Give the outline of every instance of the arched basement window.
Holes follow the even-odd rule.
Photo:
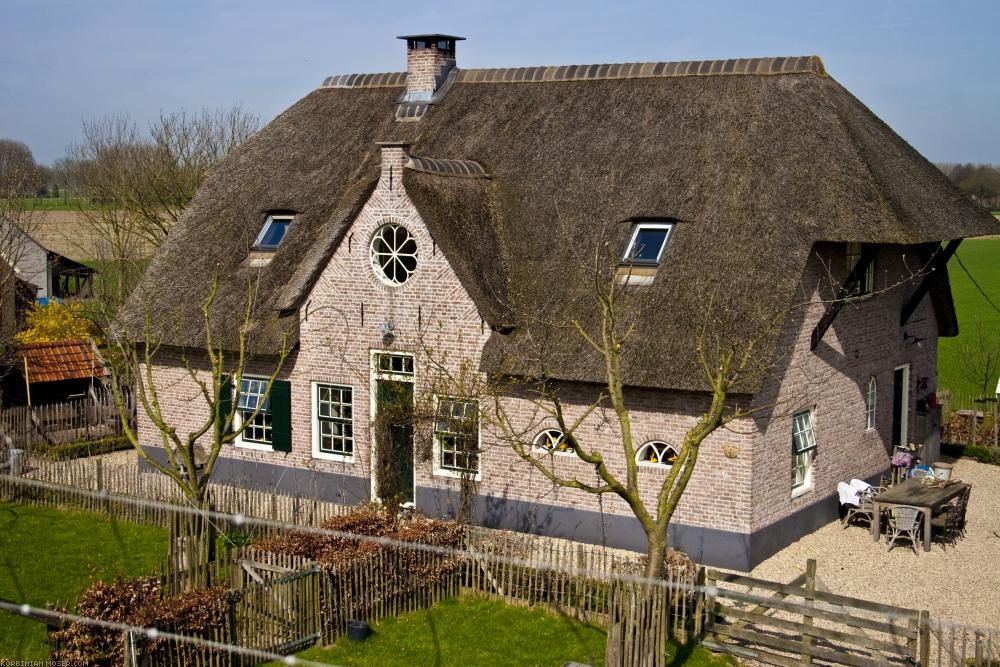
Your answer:
[[[679,453],[675,446],[662,441],[655,440],[646,443],[640,447],[636,455],[636,461],[641,464],[658,465],[669,467],[676,461]]]

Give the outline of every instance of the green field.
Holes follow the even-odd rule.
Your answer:
[[[41,211],[77,211],[83,209],[89,209],[93,207],[84,199],[72,198],[65,199],[61,198],[37,198],[25,200],[26,208],[30,210]]]
[[[959,325],[959,337],[939,339],[939,388],[967,394],[977,393],[980,389],[963,377],[958,365],[962,347],[976,341],[976,322],[982,322],[985,331],[995,341],[1000,341],[1000,312],[994,309],[958,263],[959,258],[994,304],[1000,307],[1000,237],[964,240],[947,266]]]
[[[514,607],[495,601],[464,598],[457,600],[447,600],[431,609],[386,619],[374,626],[374,634],[362,642],[353,642],[344,637],[328,648],[315,647],[297,655],[310,660],[349,667],[408,667],[412,665],[436,665],[440,667],[492,667],[496,665],[515,667],[556,667],[570,661],[603,666],[606,636],[603,629],[549,613],[541,609]],[[672,647],[673,664],[695,667],[714,667],[736,664],[727,657],[714,656],[701,647],[683,648]]]
[[[117,575],[134,576],[152,574],[167,554],[167,533],[161,528],[114,521],[98,514],[0,502],[0,598],[42,607],[48,602],[70,602],[88,586],[91,578],[112,579]],[[0,659],[46,660],[49,656],[44,625],[0,611]]]

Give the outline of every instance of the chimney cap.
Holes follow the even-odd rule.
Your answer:
[[[429,42],[443,40],[460,41],[464,41],[466,38],[458,36],[443,34],[429,33],[427,34],[418,34],[397,36],[397,39],[414,40],[428,41]]]
[[[421,49],[436,46],[439,51],[454,52],[457,41],[465,40],[465,37],[443,34],[415,34],[409,35],[397,36],[397,39],[402,39],[407,41],[407,47],[410,49]]]

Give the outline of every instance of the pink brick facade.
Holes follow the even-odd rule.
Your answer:
[[[904,341],[898,323],[900,306],[913,289],[908,285],[845,307],[815,353],[809,350],[809,334],[824,309],[815,290],[811,290],[812,305],[789,319],[776,370],[757,403],[780,405],[714,434],[704,443],[696,472],[674,520],[677,525],[699,537],[681,541],[695,559],[723,564],[752,565],[752,535],[819,503],[828,503],[838,481],[875,475],[887,468],[893,367],[911,363],[911,386],[928,377],[925,393],[934,388],[936,327],[928,298],[905,330],[927,340],[919,347]],[[228,459],[276,466],[280,478],[290,471],[309,471],[313,485],[355,480],[336,497],[343,502],[367,501],[372,469],[369,423],[371,408],[371,351],[387,349],[416,356],[416,392],[429,391],[427,351],[457,372],[463,359],[477,361],[490,332],[401,185],[406,153],[402,146],[383,146],[382,175],[378,186],[317,281],[300,311],[300,344],[280,375],[291,383],[293,444],[290,454],[232,445],[223,455]],[[481,516],[503,513],[505,504],[524,512],[549,512],[549,520],[522,518],[507,525],[594,540],[618,521],[633,538],[637,527],[624,503],[610,495],[601,500],[576,490],[556,489],[484,427],[478,490]],[[637,443],[655,439],[677,444],[707,406],[708,397],[695,393],[635,389],[627,392]],[[348,459],[317,455],[313,445],[315,381],[350,386],[354,393],[354,455]],[[403,224],[418,242],[418,268],[406,284],[391,287],[373,273],[369,251],[371,236],[386,223]],[[203,418],[204,410],[177,357],[163,356],[154,372],[169,421],[185,432]],[[812,491],[791,499],[791,408],[814,406],[818,447]],[[416,464],[417,506],[429,512],[445,511],[461,481],[437,470],[434,461]],[[577,435],[587,446],[600,449],[614,472],[624,471],[613,423],[598,411],[585,420]],[[505,404],[516,423],[539,430],[554,423],[540,421],[528,400],[514,397]],[[878,381],[877,430],[866,433],[863,392],[868,376],[874,373]],[[594,471],[571,455],[556,454],[551,458],[559,474],[594,482]],[[877,261],[879,290],[901,272],[900,249],[886,248]],[[563,389],[572,420],[592,400],[598,388],[574,384]],[[666,471],[658,466],[642,465],[638,476],[649,501]],[[745,552],[743,559],[715,556],[712,544],[723,535]],[[822,281],[824,263],[814,257],[806,269],[802,284],[810,289]],[[150,446],[159,446],[159,436],[140,410],[140,436]],[[816,247],[832,254],[833,266],[842,266],[842,245],[830,244]],[[272,369],[264,362],[255,362],[249,371],[265,375]],[[391,344],[382,339],[388,323],[393,324]],[[736,457],[727,458],[722,446],[735,445]],[[302,494],[315,494],[316,488],[301,488]],[[911,395],[911,409],[921,394]]]

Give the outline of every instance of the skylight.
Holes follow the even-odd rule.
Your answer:
[[[636,225],[622,261],[628,264],[656,266],[659,262],[673,225],[668,223],[641,223]]]
[[[273,214],[268,216],[263,228],[255,241],[253,248],[255,250],[268,251],[275,251],[281,243],[294,219],[294,215],[288,214]]]

